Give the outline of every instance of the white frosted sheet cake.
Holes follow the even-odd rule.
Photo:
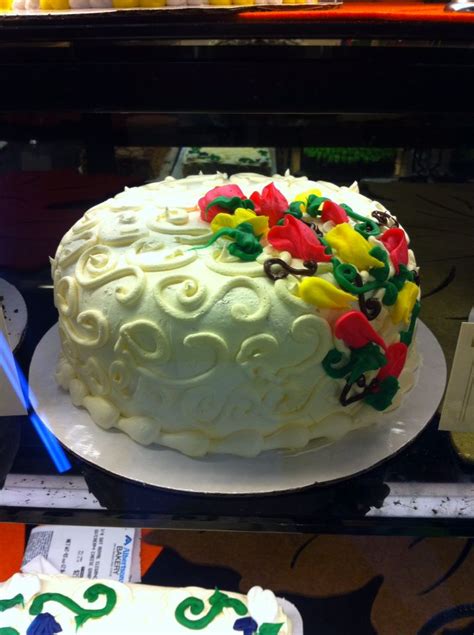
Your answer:
[[[100,635],[154,635],[161,633],[168,635],[190,635],[197,632],[203,635],[232,635],[238,632],[244,635],[303,635],[301,619],[296,609],[284,600],[277,600],[272,591],[254,587],[245,595],[195,587],[173,588],[136,584],[126,584],[109,580],[92,580],[61,575],[27,574],[18,573],[0,585],[0,631],[6,635],[39,635],[59,633],[66,635]]]

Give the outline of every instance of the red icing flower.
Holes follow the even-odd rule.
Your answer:
[[[205,194],[205,196],[198,200],[198,204],[201,211],[201,219],[210,223],[217,214],[222,212],[229,213],[229,210],[218,205],[214,205],[206,209],[209,204],[215,199],[222,196],[227,197],[238,197],[243,199],[246,197],[238,185],[232,184],[231,185],[219,186],[212,189]]]
[[[400,342],[391,345],[387,348],[386,353],[387,363],[382,367],[377,376],[378,381],[382,381],[389,376],[392,376],[398,378],[405,364],[408,350],[407,344]]]
[[[272,182],[263,188],[261,194],[257,191],[251,194],[250,198],[254,204],[257,215],[264,215],[269,217],[269,226],[271,227],[277,224],[277,222],[283,218],[284,212],[288,209],[289,205],[287,200],[279,190],[275,187]]]
[[[343,208],[339,205],[329,200],[324,201],[322,209],[321,218],[323,222],[332,221],[336,225],[349,221],[349,217]]]
[[[363,313],[356,311],[350,311],[336,320],[334,332],[336,337],[343,340],[348,347],[358,349],[373,341],[385,350],[386,346],[384,341],[372,327],[368,319]]]
[[[396,273],[399,273],[399,264],[408,265],[408,246],[405,233],[401,228],[393,227],[383,233],[380,239],[390,254],[390,257],[395,269]]]
[[[284,216],[284,224],[272,226],[268,234],[268,242],[279,251],[288,251],[293,257],[305,260],[312,260],[320,262],[330,262],[331,256],[325,253],[325,248],[319,241],[315,233],[307,225],[290,214]]]

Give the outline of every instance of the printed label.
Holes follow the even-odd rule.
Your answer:
[[[61,573],[74,577],[94,579],[106,578],[123,582],[136,581],[139,576],[135,564],[139,565],[138,551],[139,547],[136,530],[131,528],[76,527],[71,526],[42,526],[32,529],[23,560],[24,565],[40,554],[47,560]]]

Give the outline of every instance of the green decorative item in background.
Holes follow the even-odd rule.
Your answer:
[[[366,164],[393,161],[397,152],[395,148],[347,147],[307,147],[302,149],[305,156],[330,164],[353,164],[362,163]]]

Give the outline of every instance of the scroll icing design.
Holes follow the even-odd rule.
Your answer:
[[[75,275],[80,285],[87,287],[99,281],[95,286],[101,286],[102,280],[106,274],[112,273],[117,269],[118,261],[118,256],[110,247],[99,244],[88,249],[82,254],[75,268]]]
[[[218,392],[210,386],[204,390],[200,386],[188,389],[184,394],[180,401],[181,405],[181,411],[186,420],[190,419],[195,420],[197,424],[201,424],[207,428],[211,424],[217,420],[221,415],[226,397],[222,392]]]
[[[66,317],[72,318],[76,316],[78,312],[79,298],[79,288],[75,280],[72,276],[65,276],[58,281],[55,286],[55,305],[59,312],[61,314]]]
[[[274,359],[279,349],[279,344],[276,338],[272,335],[265,333],[260,333],[244,340],[241,345],[236,357],[237,364],[240,364],[251,377],[265,377],[268,379],[274,379]]]
[[[66,236],[72,235],[75,236],[82,235],[86,232],[90,230],[99,224],[100,220],[100,216],[103,211],[107,209],[107,201],[106,203],[102,203],[89,209],[82,218],[77,221],[72,227]]]
[[[80,371],[81,377],[88,387],[92,395],[105,396],[109,394],[110,390],[110,383],[106,372],[99,361],[96,356],[93,356],[88,358],[86,362],[81,366]]]
[[[250,277],[265,277],[265,273],[261,264],[257,262],[252,262],[244,263],[240,261],[233,260],[229,262],[224,261],[214,258],[206,258],[205,263],[207,268],[219,274],[227,276],[244,275]]]
[[[98,348],[102,346],[107,342],[109,335],[109,327],[108,322],[102,312],[96,309],[91,309],[79,313],[75,321],[64,319],[63,324],[70,339],[77,344],[89,348]]]
[[[140,267],[143,271],[162,271],[180,268],[193,262],[197,257],[196,252],[182,248],[175,244],[170,246],[158,239],[152,238],[146,238],[135,242],[131,245],[131,249],[127,251],[126,258],[128,262],[132,265]]]
[[[121,393],[123,397],[128,398],[132,396],[136,389],[138,381],[138,376],[132,372],[130,366],[126,364],[124,360],[114,360],[110,366],[108,371],[111,387]]]
[[[190,218],[189,213],[183,210],[173,210],[175,214],[173,217],[170,213],[163,212],[159,214],[152,219],[148,221],[147,227],[152,231],[164,234],[183,235],[201,236],[209,233],[209,227],[202,222],[190,223]]]
[[[256,395],[250,390],[245,393],[245,394],[233,392],[229,395],[226,401],[223,415],[228,425],[232,426],[235,431],[242,428],[242,421],[249,421],[257,419],[260,408],[260,404]],[[257,431],[260,437],[263,433]]]
[[[139,238],[146,235],[148,233],[146,229],[138,224],[140,220],[140,216],[136,210],[132,211],[128,210],[126,211],[121,210],[116,216],[114,223],[110,223],[105,220],[102,224],[99,231],[99,236],[100,242],[106,245],[117,246],[125,246],[131,244]]]
[[[274,281],[274,292],[278,299],[289,308],[294,310],[296,309],[301,315],[301,312],[307,310],[308,304],[293,294],[288,286],[291,281],[292,276],[287,277],[289,278]]]
[[[119,330],[119,336],[114,346],[114,351],[125,355],[132,358],[137,367],[147,363],[155,363],[162,364],[168,361],[171,353],[169,341],[162,330],[156,323],[143,319],[137,319],[122,325]]]
[[[295,342],[307,344],[308,348],[311,352],[304,361],[297,365],[298,371],[303,371],[310,366],[320,363],[324,358],[332,346],[332,335],[331,330],[327,321],[315,315],[303,315],[296,319],[293,323],[290,330],[290,336]]]
[[[68,241],[63,239],[56,255],[56,264],[59,268],[63,269],[69,266],[78,260],[79,257],[87,250],[94,246],[97,242],[97,234],[91,231],[87,231],[82,235],[78,236]]]
[[[115,294],[118,301],[124,304],[132,304],[137,301],[144,291],[145,285],[145,277],[143,272],[139,267],[133,266],[117,267],[118,260],[110,248],[104,245],[98,245],[92,247],[82,254],[76,266],[75,271],[76,278],[81,286],[86,289],[96,289],[110,282],[118,280],[126,277],[135,277],[135,284],[128,287],[124,285],[115,287]]]
[[[153,291],[155,300],[159,308],[169,315],[178,319],[191,320],[196,318],[198,314],[202,314],[211,307],[212,303],[206,300],[208,297],[208,291],[206,287],[200,283],[198,279],[190,275],[181,274],[169,276],[164,278],[157,283]],[[164,291],[169,288],[177,285],[175,300],[177,306],[171,305],[164,297]],[[199,312],[190,313],[188,312],[199,308]],[[206,309],[201,305],[205,304]]]
[[[176,243],[196,246],[197,245],[205,245],[213,235],[213,231],[207,231],[209,232],[196,235],[179,235],[175,237]]]
[[[166,386],[172,388],[192,387],[208,380],[219,373],[219,368],[222,363],[229,361],[230,357],[229,347],[222,337],[210,332],[191,334],[185,337],[183,341],[184,346],[190,348],[194,349],[192,356],[193,361],[200,361],[205,370],[197,373],[197,374],[179,378],[169,376],[155,368],[151,369],[147,368],[141,368],[140,371],[154,380],[159,380],[161,386]]]
[[[69,362],[74,363],[78,360],[79,357],[77,347],[71,338],[65,324],[60,319],[59,324],[59,334],[61,345],[61,349],[63,354]]]
[[[235,320],[245,322],[252,322],[264,319],[268,315],[271,305],[270,297],[262,285],[258,285],[255,281],[244,276],[236,276],[225,282],[215,294],[209,296],[207,290],[200,286],[196,278],[174,275],[163,279],[156,284],[154,291],[154,297],[161,310],[179,320],[193,320],[209,311],[218,301],[223,299],[231,291],[238,288],[247,288],[255,294],[257,302],[257,308],[252,313],[244,303],[234,303],[230,309],[230,314]],[[168,300],[164,293],[165,289],[181,282],[181,286],[176,295],[175,301],[177,306],[173,306]],[[198,311],[187,312],[183,309],[190,307]]]

